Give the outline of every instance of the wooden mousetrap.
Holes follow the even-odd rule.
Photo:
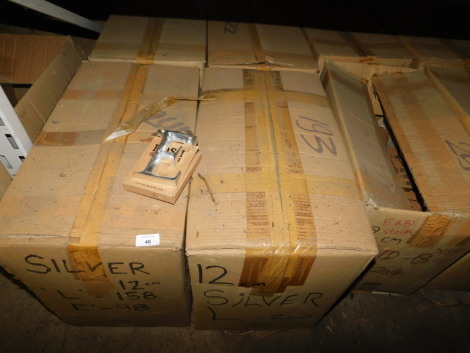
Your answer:
[[[201,159],[196,136],[173,131],[163,130],[158,130],[158,134],[150,143],[140,158],[124,181],[123,185],[126,190],[171,203],[175,203],[182,191]]]

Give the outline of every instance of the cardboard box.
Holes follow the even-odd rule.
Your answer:
[[[368,56],[373,58],[372,63],[395,66],[414,67],[416,59],[403,42],[400,37],[392,35],[386,34],[358,33],[349,33],[349,36],[354,43]]]
[[[451,111],[452,102],[448,99],[448,95],[433,85],[424,72],[419,71],[378,76],[374,81],[386,113],[395,132],[397,121],[403,117],[413,118],[415,126],[402,126],[395,135],[401,150],[405,156],[408,168],[412,170],[418,190],[411,184],[405,192],[397,177],[397,170],[392,167],[371,108],[366,85],[358,78],[329,61],[322,75],[323,84],[347,142],[363,194],[366,207],[379,250],[374,264],[362,278],[358,285],[359,289],[408,294],[419,289],[447,267],[465,254],[469,250],[470,222],[467,198],[463,196],[468,188],[465,183],[456,188],[457,180],[437,184],[436,176],[445,173],[449,175],[464,175],[458,161],[448,147],[439,145],[448,133],[462,134],[462,126],[455,113]],[[427,208],[414,209],[406,196],[408,192],[427,201]],[[438,121],[444,118],[447,129],[439,129]],[[437,199],[433,197],[439,188],[446,188]],[[461,196],[450,197],[454,186]],[[419,169],[424,166],[430,168],[428,175]],[[402,170],[400,177],[406,179],[408,174]],[[446,161],[445,165],[438,164],[442,158]],[[452,124],[458,126],[452,131]]]
[[[470,292],[470,253],[469,253],[448,268],[429,283],[424,289],[444,290],[448,290],[465,291]]]
[[[159,325],[180,326],[189,324],[190,302],[183,247],[187,199],[187,187],[174,205],[123,190],[122,182],[159,127],[189,132],[195,129],[196,101],[180,101],[161,113],[142,123],[136,132],[129,136],[103,143],[103,139],[122,122],[128,122],[138,109],[168,96],[198,96],[199,73],[197,68],[180,68],[168,66],[113,63],[84,63],[70,84],[21,169],[0,203],[0,264],[20,280],[51,310],[66,322],[83,325]]]
[[[318,73],[318,67],[304,35],[300,27],[295,27],[261,24],[233,22],[208,21],[208,67],[217,67],[246,68],[266,70],[292,70],[313,73]]]
[[[206,61],[206,22],[201,20],[177,19],[111,15],[108,20],[90,56],[90,61],[103,61],[126,62],[145,64],[151,64],[155,63],[169,65],[196,67],[202,71]]]
[[[470,61],[470,40],[451,40],[451,44],[455,47],[456,47],[457,51],[459,51],[465,59],[468,64]]]
[[[0,200],[1,200],[9,185],[12,179],[10,175],[4,166],[0,162]]]
[[[416,58],[418,67],[423,67],[427,65],[458,66],[468,66],[465,54],[453,45],[451,41],[446,39],[422,37],[410,36],[401,36],[401,38],[406,44],[408,48]]]
[[[322,70],[326,59],[337,61],[364,62],[368,62],[373,60],[364,53],[351,41],[346,32],[309,28],[303,28],[303,29],[321,72]]]
[[[186,245],[192,289],[195,327],[202,329],[258,329],[311,327],[326,313],[357,277],[377,252],[350,161],[318,76],[297,72],[207,68],[202,92],[217,99],[200,103],[196,130],[203,159],[191,183]]]
[[[378,34],[345,32],[308,28],[303,28],[304,32],[314,53],[321,70],[326,59],[340,62],[363,63],[370,63],[394,66],[412,67],[415,63],[415,59],[413,55],[407,48],[405,44],[400,37],[386,34]]]
[[[30,139],[34,142],[39,134],[71,79],[82,62],[70,37],[58,36],[32,35],[0,34],[0,83],[8,85],[11,93],[10,97],[13,101],[15,110]],[[24,90],[26,84],[29,89]]]

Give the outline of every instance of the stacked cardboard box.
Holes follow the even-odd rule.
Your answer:
[[[193,130],[196,116],[196,102],[180,101],[165,111],[144,122],[134,134],[104,143],[103,139],[122,122],[128,122],[139,109],[166,96],[198,96],[199,72],[197,68],[180,68],[168,66],[115,63],[84,63],[64,94],[17,176],[4,196],[0,205],[0,264],[29,287],[42,302],[65,321],[76,324],[103,325],[188,325],[190,306],[183,247],[187,197],[187,189],[174,205],[125,191],[122,182],[158,128]]]
[[[430,282],[425,288],[427,289],[442,290],[450,290],[465,291],[470,292],[470,253],[452,265]]]
[[[408,191],[423,201],[420,210],[413,209],[390,163],[371,108],[367,88],[360,79],[331,63],[327,63],[322,77],[324,86],[342,129],[355,165],[371,223],[380,251],[374,263],[357,287],[364,289],[407,294],[419,289],[439,273],[466,253],[469,249],[470,225],[468,194],[470,180],[466,168],[466,154],[462,149],[468,147],[468,116],[464,116],[463,109],[451,95],[452,91],[444,89],[445,84],[452,85],[452,80],[460,76],[456,75],[439,76],[443,84],[438,84],[434,75],[419,71],[378,76],[373,81],[402,154],[412,174],[416,187],[409,187]],[[462,89],[461,85],[452,87]]]
[[[260,24],[231,22],[209,21],[208,26],[208,67],[217,67],[246,68],[266,70],[289,70],[318,73],[318,67],[300,27],[294,27]]]
[[[196,67],[203,70],[205,64],[206,48],[206,23],[201,20],[192,20],[165,18],[159,18],[111,15],[108,20],[90,56],[90,61],[121,62],[130,62],[144,64],[156,64]]]
[[[468,66],[468,62],[465,53],[460,50],[450,40],[437,38],[420,37],[412,36],[402,36],[401,39],[405,42],[407,47],[417,59],[417,67],[423,67],[429,65],[456,66]]]
[[[70,80],[80,65],[81,60],[70,38],[62,36],[51,36],[4,34],[0,34],[0,82],[6,95],[1,101],[0,132],[0,162],[8,171],[11,175],[15,175],[30,147],[39,134]]]
[[[191,185],[186,244],[193,295],[195,327],[239,329],[253,328],[312,327],[331,307],[357,277],[377,252],[350,160],[318,76],[299,72],[266,72],[253,70],[209,68],[205,72],[203,95],[212,95],[216,100],[202,102],[199,109],[196,132],[199,138],[203,160]]]
[[[326,59],[342,62],[369,63],[405,67],[411,67],[414,63],[414,56],[399,37],[385,34],[354,33],[342,32],[309,28],[303,28],[304,32],[321,69],[323,68]]]

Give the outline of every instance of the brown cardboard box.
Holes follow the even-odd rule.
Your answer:
[[[314,54],[321,72],[322,70],[326,59],[337,61],[362,62],[368,62],[373,59],[364,54],[351,40],[346,32],[311,28],[303,28],[303,30],[310,46]]]
[[[465,291],[470,292],[470,252],[448,268],[429,283],[424,289],[449,290]]]
[[[456,187],[459,178],[464,178],[464,172],[448,147],[438,145],[446,133],[462,134],[462,126],[455,113],[450,110],[454,105],[447,94],[434,86],[423,71],[378,76],[375,82],[379,87],[379,94],[393,128],[399,124],[394,119],[412,116],[416,125],[404,127],[397,131],[396,137],[411,169],[419,191],[418,195],[428,201],[428,209],[413,210],[397,178],[397,173],[392,166],[378,131],[365,84],[359,79],[331,62],[326,65],[322,76],[323,84],[347,142],[361,187],[367,210],[380,252],[375,259],[375,263],[363,277],[357,288],[361,289],[408,294],[420,288],[439,273],[466,253],[469,249],[470,221],[468,210],[468,197],[450,197],[453,187],[462,196],[468,189],[464,181],[461,187]],[[436,179],[444,167],[449,176],[456,175],[449,188],[447,180],[443,183]],[[445,189],[435,201],[439,202],[441,207],[429,202],[439,187]],[[430,170],[427,175],[420,171],[420,166],[427,166]],[[446,130],[438,123],[439,119],[445,119]],[[442,159],[448,162],[442,166],[437,163]],[[407,193],[414,193],[411,184]],[[457,127],[452,130],[452,123]]]
[[[9,185],[12,179],[10,175],[4,166],[0,162],[0,200],[1,200]]]
[[[144,64],[150,64],[155,63],[169,65],[197,67],[202,71],[205,65],[206,47],[206,21],[198,20],[143,17],[111,15],[108,20],[100,36],[90,57],[90,61],[101,61],[134,62]]]
[[[217,67],[248,68],[266,70],[293,70],[314,73],[318,73],[318,67],[304,35],[299,27],[234,22],[208,21],[208,67]]]
[[[28,135],[32,141],[36,139],[71,79],[82,62],[70,38],[62,36],[0,34],[0,83],[10,85],[12,95],[10,95],[15,106],[15,110]],[[17,85],[32,85],[26,92],[19,87],[22,92],[18,95]]]
[[[419,67],[423,67],[427,65],[460,66],[469,66],[468,60],[466,63],[467,56],[453,44],[450,40],[438,38],[434,38],[410,36],[401,36],[401,38],[409,49],[417,59],[417,64]]]
[[[470,61],[470,40],[451,40],[451,44],[461,53],[467,62],[468,64]]]
[[[195,326],[202,329],[258,329],[312,327],[331,307],[357,277],[376,253],[376,246],[372,236],[350,161],[318,76],[299,72],[207,68],[202,93],[215,96],[215,100],[202,102],[198,111],[197,133],[203,158],[191,185],[187,227],[187,252],[192,288]]]
[[[120,121],[129,121],[137,110],[166,96],[198,96],[199,73],[197,68],[180,68],[169,66],[114,63],[84,63],[67,89],[21,169],[0,203],[0,264],[25,284],[52,311],[68,323],[88,325],[161,325],[180,326],[189,324],[190,303],[183,248],[183,242],[187,204],[187,188],[173,205],[126,191],[122,185],[123,180],[144,150],[158,128],[163,128],[191,132],[194,128],[196,112],[196,101],[181,101],[141,124],[137,131],[129,136],[103,143],[103,138],[116,128]]]
[[[303,28],[304,32],[314,53],[321,70],[326,59],[332,60],[336,62],[370,63],[394,66],[410,67],[414,65],[415,60],[413,55],[399,37],[385,34],[354,33],[308,28]]]

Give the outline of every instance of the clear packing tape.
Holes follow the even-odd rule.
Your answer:
[[[216,98],[208,96],[202,96],[200,97],[165,97],[159,101],[157,101],[147,105],[136,113],[134,115],[130,121],[120,124],[110,135],[105,138],[104,142],[110,141],[119,137],[125,136],[130,134],[136,131],[139,126],[144,120],[156,115],[157,114],[171,106],[180,101],[201,101],[212,100]]]

